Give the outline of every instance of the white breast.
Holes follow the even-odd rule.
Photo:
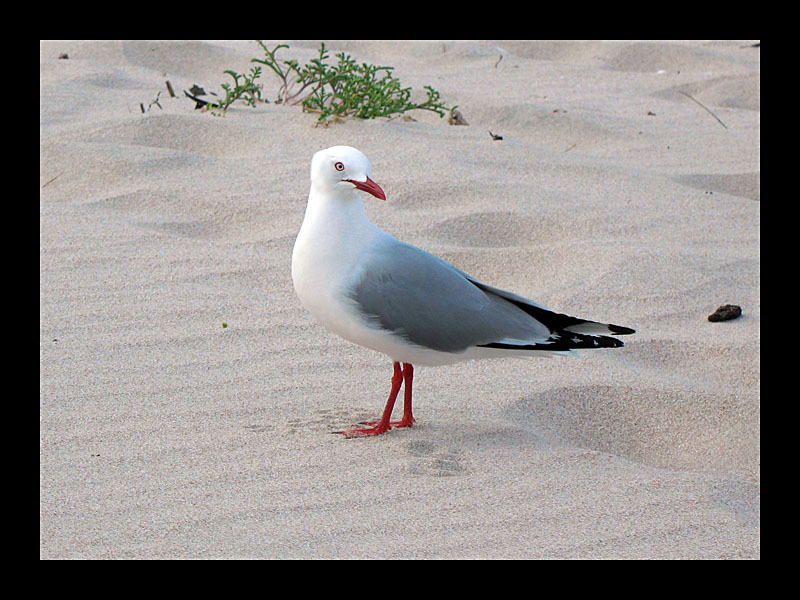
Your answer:
[[[375,348],[375,336],[381,337],[386,335],[369,326],[357,310],[347,291],[361,276],[360,266],[363,262],[363,258],[377,237],[384,233],[368,220],[361,199],[355,192],[339,198],[320,198],[312,190],[303,223],[295,243],[292,258],[292,274],[295,290],[301,303],[315,319],[328,329],[350,341]]]

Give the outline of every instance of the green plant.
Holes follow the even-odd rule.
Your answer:
[[[322,122],[330,117],[339,118],[351,117],[366,119],[378,117],[387,117],[413,110],[428,110],[443,116],[448,109],[441,100],[439,93],[430,86],[424,86],[427,93],[426,101],[418,103],[411,102],[411,87],[404,88],[392,72],[394,67],[377,66],[366,63],[359,64],[344,52],[336,54],[338,64],[330,64],[326,62],[329,57],[323,42],[317,57],[301,67],[296,59],[280,61],[276,58],[277,50],[290,47],[281,43],[271,50],[261,40],[257,41],[265,53],[265,59],[254,58],[250,61],[265,65],[275,73],[281,82],[276,103],[295,105],[301,103],[305,111],[318,113],[318,121]]]
[[[223,114],[234,101],[241,99],[251,106],[255,107],[258,100],[261,100],[261,87],[255,83],[260,76],[262,67],[256,66],[251,69],[249,74],[240,74],[232,70],[225,70],[224,73],[229,75],[233,78],[234,82],[233,86],[223,82],[221,86],[225,93],[225,98],[220,100],[218,104],[211,104],[212,108],[220,109],[221,113],[211,112],[214,114]]]

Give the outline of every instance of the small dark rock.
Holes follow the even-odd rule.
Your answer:
[[[720,322],[735,319],[741,316],[742,310],[740,306],[736,305],[726,304],[718,307],[714,313],[708,316],[708,321],[713,322]]]
[[[461,112],[453,108],[450,113],[448,120],[449,125],[468,125],[470,124],[466,121]]]

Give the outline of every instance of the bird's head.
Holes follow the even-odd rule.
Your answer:
[[[334,146],[317,152],[312,159],[311,170],[311,176],[312,186],[322,193],[331,193],[338,194],[345,190],[349,191],[355,188],[367,192],[380,199],[386,200],[385,192],[368,176],[371,170],[371,164],[365,155],[357,149],[347,146]]]

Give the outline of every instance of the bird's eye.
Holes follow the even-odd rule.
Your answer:
[[[341,162],[336,162],[334,166],[337,171],[343,171],[345,167],[343,163]]]

